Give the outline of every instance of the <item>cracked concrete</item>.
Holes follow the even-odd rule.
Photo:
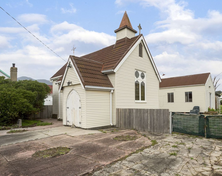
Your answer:
[[[94,176],[103,176],[110,175],[108,176],[137,175],[168,176],[176,175],[179,176],[196,176],[200,175],[213,176],[222,176],[222,140],[213,139],[209,139],[187,135],[178,134],[166,135],[155,135],[147,134],[153,140],[155,140],[159,143],[146,149],[139,153],[134,154],[130,156],[123,160],[119,161],[114,164],[107,166],[100,170],[93,173]]]

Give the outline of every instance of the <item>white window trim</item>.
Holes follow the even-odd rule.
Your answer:
[[[146,103],[147,102],[146,97],[146,92],[147,88],[146,87],[147,87],[146,78],[146,72],[145,71],[135,70],[134,73],[135,80],[134,81],[134,99],[136,103]],[[139,83],[139,98],[140,100],[135,100],[135,82],[138,81]],[[145,83],[145,100],[141,100],[141,84],[143,81]],[[135,76],[135,72],[138,71],[139,72],[139,76],[142,72],[145,74],[145,78],[144,79],[140,78],[136,78]]]
[[[168,94],[173,94],[173,101],[174,99],[174,92],[168,92],[167,95],[167,103],[174,103],[174,100],[173,102],[169,102],[168,98]]]

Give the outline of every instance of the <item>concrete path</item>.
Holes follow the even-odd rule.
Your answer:
[[[122,161],[120,161],[101,170],[94,173],[93,176],[120,176],[124,175],[131,176],[147,175],[156,176],[216,176],[222,176],[222,140],[210,139],[201,138],[187,135],[174,134],[172,135],[153,136],[149,135],[152,140],[155,140],[159,143],[150,147],[139,153],[134,154]]]
[[[133,130],[109,130],[104,133],[81,135],[76,136],[79,129],[73,129],[69,128],[70,130],[74,130],[73,133],[67,130],[69,133],[61,135],[47,137],[42,139],[14,144],[0,147],[0,176],[20,176],[24,175],[31,176],[46,176],[44,175],[55,176],[82,175],[90,173],[95,170],[120,159],[129,154],[139,149],[150,145],[152,143],[147,138],[142,136]],[[36,159],[31,156],[37,151],[59,146],[68,147],[72,150],[67,154],[50,158],[42,158]],[[117,136],[136,136],[137,140],[127,141],[120,141],[113,139]],[[45,130],[44,135],[58,134],[62,130],[69,129],[66,127],[59,127],[54,130],[52,128],[49,133]],[[89,130],[84,130],[88,133],[89,133]]]
[[[59,126],[53,128],[53,127],[41,129],[31,130],[31,132],[28,128],[29,131],[24,132],[20,133],[6,133],[5,135],[1,135],[0,138],[0,146],[1,146],[18,143],[21,142],[29,141],[39,139],[41,139],[58,135],[65,134],[69,135],[70,136],[75,136],[88,134],[101,133],[100,131],[96,130],[85,130],[77,128],[72,128],[68,126]],[[26,129],[25,127],[24,129]]]

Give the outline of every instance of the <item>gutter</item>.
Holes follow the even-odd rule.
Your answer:
[[[106,91],[113,90],[115,89],[111,87],[107,87],[93,86],[87,86],[86,84],[85,89],[88,90],[101,90]]]
[[[105,74],[111,73],[114,73],[114,70],[112,68],[111,70],[108,70],[100,71]]]

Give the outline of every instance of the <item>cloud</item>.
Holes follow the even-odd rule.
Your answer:
[[[76,11],[76,7],[75,9],[72,3],[71,3],[68,5],[72,8],[69,9],[61,8],[62,13],[65,13],[63,14],[68,13],[76,13],[77,9]]]
[[[18,21],[22,22],[23,23],[35,23],[42,24],[48,22],[48,21],[45,15],[39,14],[35,14],[31,13],[33,14],[23,14],[18,17]]]
[[[90,31],[83,28],[74,24],[71,24],[65,21],[65,22],[52,26],[51,31],[54,35],[54,43],[59,45],[63,45],[66,43],[71,43],[75,41],[86,43],[96,44],[100,44],[104,46],[106,46],[110,45],[114,43],[116,38],[115,37],[101,32],[101,33],[93,31]]]
[[[4,36],[0,36],[0,42],[1,40],[0,45],[0,49],[5,49],[11,47],[10,43],[9,42],[9,38],[8,38]]]

